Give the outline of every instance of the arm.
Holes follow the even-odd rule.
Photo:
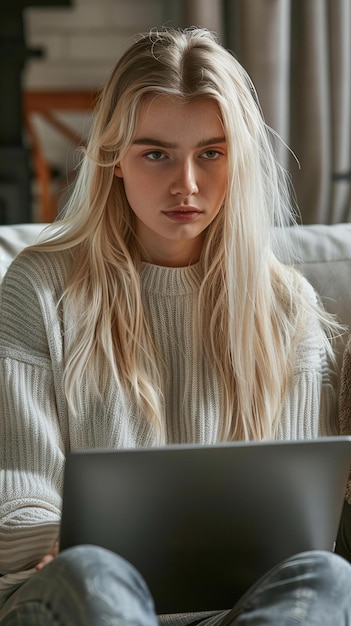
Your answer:
[[[50,552],[57,537],[60,515],[62,482],[65,447],[66,427],[63,395],[60,386],[62,355],[62,333],[55,300],[57,291],[46,270],[36,266],[32,257],[24,255],[12,265],[3,282],[1,290],[0,359],[0,448],[1,470],[0,535],[0,572],[4,574],[13,573],[0,579],[2,586],[9,577],[15,583],[26,578],[26,572],[39,563],[44,555]]]
[[[54,544],[54,545],[50,553],[46,554],[41,560],[35,567],[36,571],[40,571],[41,569],[58,555],[59,547],[59,540],[57,540]]]
[[[278,439],[309,439],[324,436],[334,436],[339,434],[339,428],[337,414],[337,376],[335,366],[328,352],[322,328],[317,316],[311,311],[307,316],[297,350],[293,381],[284,408],[278,434]],[[303,287],[306,296],[314,306],[317,302],[317,297],[311,285],[303,278]]]

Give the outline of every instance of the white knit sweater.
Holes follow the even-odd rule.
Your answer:
[[[14,261],[2,283],[1,294],[0,352],[0,571],[5,575],[0,578],[0,608],[10,592],[34,573],[33,566],[49,551],[58,534],[64,457],[68,449],[99,447],[117,448],[155,445],[155,434],[138,413],[132,407],[127,415],[116,385],[111,384],[101,402],[92,398],[89,389],[82,389],[84,409],[78,419],[74,419],[67,406],[62,386],[65,345],[73,323],[57,305],[65,285],[72,261],[72,252],[46,253],[26,252]],[[200,265],[184,268],[166,268],[145,264],[141,272],[143,303],[152,334],[170,374],[162,371],[166,404],[166,443],[191,442],[210,444],[216,442],[221,410],[221,386],[211,370],[211,363],[199,363],[200,330],[196,317],[196,305],[201,277]],[[282,417],[279,435],[280,439],[300,439],[336,433],[335,391],[330,381],[326,356],[322,349],[320,330],[316,322],[311,321],[299,350],[294,387],[289,396]],[[308,287],[311,298],[315,298],[312,288]]]

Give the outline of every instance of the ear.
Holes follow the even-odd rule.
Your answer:
[[[123,178],[123,175],[121,167],[119,163],[118,162],[115,166],[114,172],[115,176],[120,177],[118,178]]]

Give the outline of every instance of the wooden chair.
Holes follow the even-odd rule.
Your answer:
[[[51,126],[68,140],[73,145],[84,145],[85,141],[74,129],[57,117],[56,112],[88,112],[92,110],[99,92],[92,90],[27,90],[24,94],[24,104],[23,102],[25,128],[27,132],[32,152],[33,165],[39,193],[39,221],[46,223],[53,221],[57,213],[57,203],[52,192],[52,171],[45,154],[45,150],[41,139],[35,125],[33,118],[35,114],[40,116]]]

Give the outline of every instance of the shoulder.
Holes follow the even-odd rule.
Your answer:
[[[0,287],[0,312],[1,326],[0,330],[1,340],[7,343],[10,337],[16,338],[16,342],[21,335],[24,342],[31,343],[34,327],[38,333],[41,327],[43,335],[48,332],[50,327],[57,323],[58,305],[66,285],[68,273],[72,264],[72,258],[70,252],[60,252],[46,253],[28,249],[16,257],[6,272]]]
[[[21,298],[32,291],[39,293],[45,290],[48,286],[55,291],[63,289],[65,285],[71,267],[74,261],[74,257],[72,251],[47,252],[35,250],[28,248],[19,254],[11,264],[6,273],[1,284],[1,290],[2,294],[12,293],[15,287],[17,297]]]
[[[320,300],[314,288],[302,274],[293,267],[279,264],[278,270],[275,274],[274,287],[276,297],[279,304],[282,325],[288,324],[285,329],[290,338],[297,338],[307,334],[314,328],[321,328],[321,321],[326,314],[320,302]]]
[[[67,252],[60,252],[46,253],[29,249],[17,256],[8,269],[0,286],[0,347],[1,355],[13,354],[20,355],[25,352],[48,354],[47,337],[55,334],[60,337],[60,325],[58,307],[59,302],[64,290],[69,270],[72,264],[71,254]]]
[[[308,306],[310,303],[317,304],[318,300],[317,294],[313,286],[301,272],[293,266],[286,265],[279,262],[279,268],[278,275],[280,280],[287,288],[291,296],[297,297],[303,302],[305,301]]]
[[[303,275],[294,269],[289,269],[291,277],[289,284],[288,291],[289,302],[288,315],[290,321],[291,327],[295,329],[292,336],[292,345],[295,345],[295,370],[300,371],[312,370],[322,372],[332,352],[330,341],[327,336],[332,334],[333,323],[328,313],[324,310],[319,297],[314,288]]]
[[[306,316],[310,319],[314,317],[318,317],[318,311],[320,308],[319,298],[314,288],[301,272],[291,265],[286,265],[282,263],[274,256],[271,268],[271,282],[273,290],[275,302],[282,317],[282,322],[292,324],[291,331],[294,326],[296,321],[298,326],[302,318]]]

